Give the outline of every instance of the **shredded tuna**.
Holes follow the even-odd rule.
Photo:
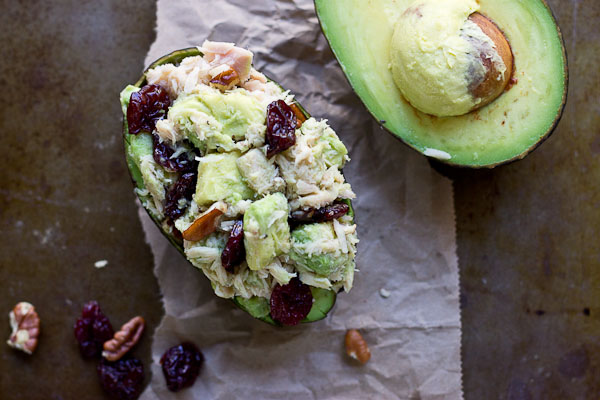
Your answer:
[[[226,64],[233,68],[238,74],[242,82],[246,81],[250,75],[253,56],[252,52],[242,48],[234,46],[234,43],[217,42],[205,41],[199,49],[204,55],[205,60],[209,62],[212,65]]]
[[[348,252],[348,244],[346,238],[346,234],[343,227],[337,220],[333,220],[333,224],[336,235],[339,242],[340,250],[341,248],[342,253],[347,254]]]

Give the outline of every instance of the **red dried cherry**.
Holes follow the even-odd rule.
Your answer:
[[[165,117],[171,104],[171,100],[167,91],[159,85],[146,85],[138,91],[131,94],[127,110],[127,117],[128,129],[130,134],[137,134],[143,131],[151,133],[154,129],[157,121]]]
[[[269,104],[267,108],[267,130],[266,134],[267,152],[267,157],[270,158],[274,155],[283,151],[293,146],[296,141],[295,131],[297,124],[297,118],[292,108],[282,100],[278,100]]]
[[[123,358],[115,362],[109,362],[103,359],[97,367],[97,372],[103,389],[112,399],[123,400],[133,400],[138,398],[143,388],[144,376],[144,370],[143,365],[140,360],[133,358]]]
[[[172,157],[175,151],[167,142],[161,142],[157,135],[153,135],[153,159],[160,165],[166,169],[173,172],[185,172],[197,169],[198,163],[195,159],[196,155],[193,150],[185,151],[176,157]]]
[[[287,285],[276,285],[273,289],[270,299],[270,313],[272,318],[284,325],[292,326],[296,325],[308,315],[312,307],[313,297],[311,292],[309,286],[303,283],[297,278],[292,278]]]
[[[185,342],[179,345],[174,346],[167,350],[163,355],[160,360],[168,389],[174,392],[193,385],[200,371],[204,358],[202,354],[193,343]]]
[[[188,205],[187,201],[191,200],[196,188],[197,176],[197,171],[182,174],[181,176],[167,193],[165,203],[165,214],[172,222],[183,215]],[[182,199],[187,200],[184,206],[180,201]]]
[[[312,208],[305,210],[298,210],[294,211],[289,215],[292,222],[297,224],[315,222],[324,222],[333,220],[341,217],[349,212],[349,206],[344,203],[336,203],[317,209]]]
[[[242,262],[245,258],[244,236],[243,225],[243,220],[239,220],[234,223],[227,242],[221,255],[221,262],[226,271],[233,273],[234,271],[234,267]]]
[[[91,358],[98,357],[102,354],[103,343],[108,340],[112,339],[114,332],[111,324],[107,317],[102,312],[96,301],[89,301],[83,308],[81,317],[78,318],[74,326],[74,334],[79,344],[80,351],[84,358]]]

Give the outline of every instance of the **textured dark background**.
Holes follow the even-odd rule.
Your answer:
[[[122,153],[120,112],[117,94],[127,83],[135,81],[143,68],[143,59],[154,37],[155,9],[154,0],[60,1],[0,1],[0,136],[3,144],[0,165],[0,321],[2,335],[9,336],[7,312],[21,299],[35,304],[42,318],[43,338],[33,358],[0,345],[0,398],[5,399],[83,399],[103,398],[95,374],[95,363],[81,360],[72,335],[72,325],[84,302],[97,299],[116,327],[139,313],[146,318],[150,332],[156,327],[162,313],[159,290],[152,273],[152,257],[138,221],[132,188]],[[600,3],[595,0],[549,1],[563,30],[569,55],[570,77],[569,101],[558,129],[542,147],[522,161],[490,171],[454,171],[462,297],[464,382],[466,399],[599,399],[600,395],[600,162]],[[133,352],[150,366],[150,333]],[[94,261],[107,259],[110,263],[105,269],[94,269]]]

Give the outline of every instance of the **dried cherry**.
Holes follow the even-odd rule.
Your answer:
[[[227,242],[221,255],[221,262],[226,271],[233,273],[234,271],[234,267],[242,262],[245,258],[244,236],[243,225],[243,220],[236,220],[231,231]]]
[[[276,285],[273,289],[270,299],[270,313],[272,318],[284,325],[292,326],[296,325],[308,315],[312,307],[313,297],[311,292],[309,286],[303,283],[297,278],[292,278],[287,285]]]
[[[143,388],[144,376],[144,370],[143,365],[140,360],[133,358],[123,358],[115,362],[110,362],[103,359],[97,367],[97,372],[103,389],[112,399],[125,400],[133,400],[138,398]]]
[[[168,389],[174,392],[193,385],[200,371],[204,358],[202,354],[194,344],[187,342],[169,348],[163,355],[160,360]]]
[[[102,312],[96,301],[89,301],[83,308],[81,317],[78,318],[74,326],[74,334],[79,344],[81,354],[86,358],[90,358],[99,357],[102,352],[104,342],[113,338],[114,332],[111,324],[107,317]]]
[[[138,91],[132,93],[127,110],[127,121],[130,134],[137,134],[143,131],[148,132],[153,132],[157,121],[165,117],[171,104],[171,100],[167,91],[159,85],[146,85]]]
[[[312,208],[305,210],[299,210],[293,211],[290,215],[291,222],[295,224],[317,222],[324,222],[339,218],[346,214],[350,209],[348,205],[344,203],[336,203],[316,209]]]
[[[192,150],[183,152],[176,157],[172,157],[175,151],[168,143],[163,141],[161,142],[158,135],[153,135],[153,157],[155,161],[166,169],[173,172],[185,172],[195,170],[199,164],[195,159],[196,153]]]
[[[295,144],[296,140],[295,130],[297,126],[297,119],[293,109],[282,100],[278,100],[269,104],[267,108],[267,130],[266,134],[267,152],[267,157],[270,158],[274,155],[283,151],[289,148]]]
[[[172,222],[183,215],[187,207],[187,201],[191,200],[195,190],[197,179],[197,172],[189,172],[181,175],[181,176],[166,194],[165,207],[165,214]],[[182,206],[180,199],[186,199],[186,205]]]

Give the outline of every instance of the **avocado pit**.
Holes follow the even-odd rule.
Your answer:
[[[396,23],[390,47],[390,65],[394,82],[405,98],[414,108],[425,113],[440,117],[447,117],[463,115],[487,105],[501,95],[510,80],[513,67],[513,57],[510,45],[503,33],[492,20],[478,12],[479,6],[477,0],[450,0],[442,4],[433,0],[422,0],[414,3],[403,12]]]
[[[503,70],[497,68],[497,63],[492,62],[485,52],[480,53],[479,58],[486,69],[486,73],[483,79],[470,81],[469,89],[473,96],[482,100],[474,109],[480,108],[488,104],[500,96],[507,86],[511,78],[513,69],[513,56],[510,45],[505,36],[493,21],[477,12],[469,16],[469,20],[476,24],[481,30],[493,43],[496,51],[504,63],[505,69]]]

